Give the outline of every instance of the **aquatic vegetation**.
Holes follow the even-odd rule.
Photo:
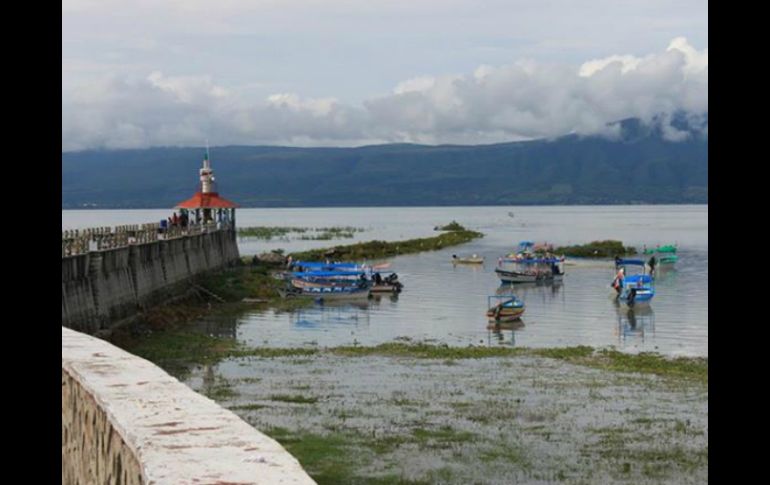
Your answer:
[[[219,347],[218,356],[250,364],[252,374],[239,369],[228,382],[217,377],[198,390],[215,398],[286,447],[318,483],[473,483],[472,477],[483,476],[496,483],[518,483],[536,480],[588,483],[670,481],[685,476],[704,477],[707,472],[707,420],[702,403],[707,397],[707,382],[696,379],[686,386],[671,386],[654,375],[671,365],[673,383],[707,369],[707,360],[691,359],[690,368],[659,356],[628,356],[584,346],[552,349],[521,349],[478,347],[452,348],[439,344],[397,342],[368,347],[358,346],[319,348]],[[182,338],[175,347],[187,342],[198,348],[204,342],[216,343],[218,339]],[[602,381],[602,395],[591,395],[586,385]],[[323,370],[337,377],[319,382],[316,371]],[[240,402],[228,388],[232,386],[245,400]],[[197,378],[205,377],[210,370],[198,369]],[[357,379],[364,370],[372,379]],[[617,405],[605,407],[607,397]],[[443,363],[448,360],[457,363],[449,368]],[[642,372],[635,375],[617,373]]]
[[[271,226],[253,226],[249,227],[238,227],[237,233],[239,237],[244,237],[268,240],[275,238],[279,238],[283,240],[289,240],[288,234],[303,234],[298,239],[307,240],[324,240],[346,238],[354,238],[354,233],[366,231],[365,229],[356,227],[347,226],[323,227],[319,228],[303,227]]]
[[[594,241],[586,244],[569,246],[557,247],[552,251],[556,254],[563,254],[567,256],[578,257],[601,258],[611,258],[617,256],[624,256],[637,254],[636,248],[632,247],[625,247],[621,241],[613,240],[607,240],[603,241]]]
[[[207,274],[199,277],[199,284],[207,290],[230,302],[236,302],[246,298],[261,298],[269,300],[279,300],[277,289],[282,283],[270,274],[270,267],[265,265],[257,266],[238,266]]]
[[[484,235],[474,231],[452,231],[433,237],[390,242],[376,240],[350,245],[342,245],[329,248],[319,249],[293,253],[290,255],[296,260],[322,260],[330,258],[339,261],[355,261],[385,258],[399,255],[438,250],[448,247],[465,243]]]
[[[275,237],[281,237],[291,233],[302,233],[307,232],[310,228],[302,227],[289,227],[275,226],[271,227],[267,226],[254,226],[250,227],[237,227],[237,233],[239,237],[247,237],[268,240],[270,240]]]
[[[207,386],[204,387],[203,392],[206,396],[214,400],[220,401],[230,399],[237,396],[238,394],[233,388],[231,383],[224,379],[217,379],[213,385]]]
[[[346,226],[344,227],[324,227],[315,229],[316,234],[308,235],[303,235],[298,239],[305,240],[327,240],[347,238],[353,238],[356,232],[363,232],[365,229],[354,227]]]
[[[154,332],[150,335],[126,343],[127,350],[136,355],[151,361],[163,367],[171,361],[183,362],[193,364],[213,364],[219,361],[237,347],[237,342],[233,339],[215,337],[194,331],[173,328],[162,331]]]
[[[435,230],[440,231],[466,231],[468,230],[457,222],[453,220],[452,222],[443,226],[437,226],[433,229]]]
[[[320,485],[353,483],[354,455],[349,448],[350,441],[346,436],[338,434],[323,435],[301,431],[293,432],[281,427],[273,427],[264,431],[280,443],[293,455],[299,459],[303,467],[314,479]]]
[[[445,366],[455,360],[503,357],[536,356],[562,360],[570,363],[620,372],[649,373],[667,377],[708,382],[708,358],[686,357],[670,358],[653,353],[628,354],[612,349],[597,349],[587,346],[537,349],[475,346],[459,347],[421,343],[388,342],[374,346],[342,346],[327,348],[291,348],[247,347],[240,345],[233,339],[218,338],[187,330],[177,329],[154,333],[151,337],[141,339],[127,350],[161,365],[170,361],[187,361],[191,363],[212,363],[225,358],[252,357],[264,358],[305,357],[321,354],[330,354],[348,357],[382,356],[440,360]]]
[[[276,401],[292,403],[301,404],[314,404],[319,401],[317,397],[298,395],[291,395],[282,394],[278,395],[271,395],[268,399],[272,401]]]
[[[228,409],[235,411],[235,410],[254,411],[271,407],[265,404],[261,404],[253,403],[254,404],[237,405],[229,406]]]

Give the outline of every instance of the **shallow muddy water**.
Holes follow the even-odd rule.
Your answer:
[[[397,483],[398,479],[420,483],[468,484],[553,483],[708,483],[708,390],[704,383],[667,379],[652,375],[618,373],[577,366],[549,358],[527,357],[446,360],[385,357],[345,357],[321,354],[308,357],[241,358],[195,369],[185,381],[195,390],[209,395],[259,429],[294,448],[307,470],[321,483],[363,483],[380,478],[382,483]],[[308,443],[316,443],[324,459],[313,460]]]

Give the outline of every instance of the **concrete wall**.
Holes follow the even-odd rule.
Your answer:
[[[154,484],[190,485],[195,484],[315,484],[296,460],[276,441],[262,434],[234,414],[187,387],[150,362],[130,354],[102,340],[62,327],[62,484]]]
[[[62,325],[90,333],[95,333],[135,314],[142,309],[160,302],[172,295],[193,276],[209,270],[220,268],[237,260],[239,256],[236,239],[232,229],[212,232],[150,242],[62,257]]]

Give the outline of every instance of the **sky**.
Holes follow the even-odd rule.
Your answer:
[[[708,2],[703,0],[205,0],[62,0],[62,151],[162,146],[243,145],[345,146],[398,142],[480,144],[577,134],[614,136],[617,126],[607,124],[628,117],[662,121],[671,140],[686,136],[666,123],[676,111],[696,118],[708,112]]]

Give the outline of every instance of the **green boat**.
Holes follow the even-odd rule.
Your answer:
[[[676,245],[667,245],[663,246],[659,246],[653,249],[645,249],[643,254],[650,255],[657,255],[658,262],[662,265],[671,265],[675,264],[678,260],[678,256],[676,255],[677,249]]]

